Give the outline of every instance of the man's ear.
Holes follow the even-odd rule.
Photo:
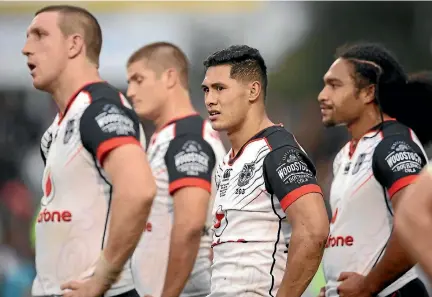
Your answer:
[[[68,43],[68,56],[71,60],[72,59],[79,55],[84,49],[84,41],[83,37],[79,34],[73,34],[67,37]]]
[[[249,100],[250,102],[254,102],[259,99],[261,92],[262,88],[261,87],[261,83],[258,81],[254,81],[250,83],[249,84]]]
[[[362,101],[366,104],[368,104],[374,102],[375,98],[376,85],[374,84],[370,84],[362,89],[360,92],[360,97]]]

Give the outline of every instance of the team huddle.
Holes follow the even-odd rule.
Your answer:
[[[281,125],[273,123],[267,115],[265,105],[268,81],[266,64],[258,50],[246,45],[235,45],[211,54],[204,62],[205,74],[201,85],[209,119],[202,118],[193,107],[189,96],[188,61],[184,53],[172,43],[158,42],[143,46],[130,56],[126,65],[128,86],[126,96],[99,77],[98,71],[102,40],[102,31],[95,17],[81,7],[61,5],[45,7],[37,12],[27,31],[27,39],[22,52],[26,56],[34,87],[50,94],[60,110],[41,140],[41,155],[45,165],[42,181],[43,195],[36,227],[36,275],[32,291],[32,296],[97,297],[209,297],[302,296],[322,262],[326,283],[319,295],[328,297],[371,296],[429,296],[414,267],[418,261],[432,276],[430,242],[422,241],[420,230],[426,230],[428,212],[418,214],[424,224],[415,224],[415,201],[421,189],[415,189],[417,177],[426,185],[429,181],[428,160],[423,146],[432,140],[431,130],[420,120],[430,105],[432,85],[423,75],[408,76],[394,56],[381,45],[361,43],[338,49],[335,60],[324,76],[324,86],[318,97],[324,126],[346,125],[353,139],[338,152],[333,164],[333,180],[329,199],[333,218],[329,221],[321,187],[317,182],[314,163],[293,135]],[[151,120],[157,129],[147,144],[141,120]],[[226,131],[231,147],[227,153],[219,135]],[[410,107],[405,98],[418,102],[417,108]],[[415,237],[419,244],[410,244]]]

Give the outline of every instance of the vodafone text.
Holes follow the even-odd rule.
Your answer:
[[[329,235],[325,248],[340,247],[348,246],[352,246],[354,243],[354,239],[353,237],[349,235],[345,236],[335,236]]]
[[[37,221],[38,223],[53,222],[71,222],[72,220],[72,216],[71,212],[66,210],[64,211],[58,211],[54,210],[50,211],[45,208],[41,210],[38,216]]]

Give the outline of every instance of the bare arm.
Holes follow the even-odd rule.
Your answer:
[[[85,148],[103,168],[112,186],[112,198],[109,210],[109,224],[107,238],[100,258],[96,265],[94,277],[104,283],[107,289],[115,282],[125,263],[134,250],[143,231],[156,190],[155,182],[150,169],[148,161],[140,140],[143,136],[138,117],[131,109],[122,104],[117,92],[110,93],[106,91],[103,98],[95,99],[84,112],[80,121],[80,128],[81,140]]]
[[[104,168],[112,183],[113,188],[110,223],[108,237],[106,245],[104,249],[104,255],[107,261],[115,267],[122,267],[133,252],[145,227],[152,203],[154,197],[156,192],[156,186],[145,154],[142,148],[137,145],[124,145],[113,150],[106,158],[104,164]]]
[[[288,256],[286,270],[277,297],[288,296],[301,296],[304,292],[314,276],[320,264],[322,257],[329,230],[329,225],[328,218],[323,200],[322,195],[317,193],[310,193],[301,197],[287,208],[286,212],[288,220],[292,227],[292,233],[288,251]]]
[[[269,193],[275,194],[287,216],[288,221],[291,225],[292,232],[288,250],[288,255],[285,273],[276,297],[298,297],[302,295],[318,269],[329,232],[329,222],[321,190],[316,181],[314,165],[294,140],[292,145],[283,146],[274,150],[267,155],[264,161],[264,171],[266,179],[266,188]]]
[[[412,261],[405,249],[401,246],[400,238],[397,233],[393,232],[390,237],[385,251],[381,259],[367,275],[365,281],[372,295],[378,294],[380,292],[399,278],[416,264]],[[397,212],[400,207],[400,200],[406,191],[409,191],[409,186],[398,192],[392,197],[392,203],[393,207]]]
[[[171,238],[168,265],[162,297],[178,297],[182,291],[193,268],[197,255],[200,244],[201,237],[205,224],[210,197],[212,173],[215,165],[215,155],[210,145],[203,139],[201,135],[190,133],[185,133],[171,141],[165,156],[165,161],[167,168],[169,179],[169,190],[174,202],[174,221]]]
[[[209,192],[201,188],[195,187],[185,187],[175,192],[174,197],[174,222],[171,234],[170,248],[168,265],[162,297],[178,297],[182,291],[193,268],[200,244],[200,241],[206,218],[208,205],[210,196]]]
[[[427,235],[431,233],[432,227],[432,177],[430,171],[424,170],[419,177],[416,183],[409,188],[400,199],[400,204],[396,211],[395,218],[395,231],[404,247],[416,261],[418,261],[427,274],[432,279],[432,249],[432,237]]]

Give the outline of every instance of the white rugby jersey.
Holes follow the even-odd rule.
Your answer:
[[[413,182],[422,168],[427,162],[426,155],[419,141],[413,131],[395,120],[384,122],[380,131],[380,125],[372,129],[359,140],[355,149],[350,143],[346,144],[336,156],[333,167],[334,177],[331,188],[330,203],[333,215],[330,227],[330,232],[323,258],[323,265],[326,281],[326,297],[332,297],[337,296],[338,278],[341,272],[348,271],[365,275],[377,264],[384,252],[393,228],[393,209],[391,203],[391,197],[401,189]],[[387,296],[417,277],[416,272],[412,269],[380,293],[379,296]]]
[[[145,137],[137,116],[121,93],[111,86],[103,82],[88,84],[80,89],[71,98],[64,114],[58,114],[42,138],[41,153],[45,166],[42,184],[44,195],[41,201],[41,208],[35,228],[36,236],[35,250],[36,254],[36,269],[37,275],[33,284],[32,296],[61,294],[60,285],[68,281],[84,279],[92,275],[106,238],[111,197],[111,184],[102,167],[103,160],[111,150],[125,144],[136,144],[145,147]],[[129,261],[126,265],[119,279],[104,296],[113,296],[134,289]]]
[[[155,297],[160,296],[163,289],[168,261],[174,206],[173,195],[175,191],[188,186],[199,187],[214,193],[215,186],[212,182],[216,163],[222,159],[226,152],[217,132],[213,130],[209,122],[204,120],[197,113],[189,116],[173,120],[152,135],[147,151],[150,164],[157,186],[157,194],[153,204],[146,229],[134,254],[132,262],[134,278],[140,295],[148,294]],[[209,234],[209,224],[207,224],[202,236],[200,248],[193,271],[182,296],[201,296],[209,293],[210,287],[210,264],[209,256],[211,241]]]
[[[218,188],[213,210],[214,216],[213,259],[210,297],[243,296],[247,297],[262,296],[276,296],[285,271],[288,245],[291,235],[291,227],[286,219],[285,210],[300,197],[311,192],[321,193],[321,188],[317,185],[314,166],[293,136],[281,126],[272,126],[261,131],[246,143],[234,157],[231,151],[217,167],[216,180]]]

